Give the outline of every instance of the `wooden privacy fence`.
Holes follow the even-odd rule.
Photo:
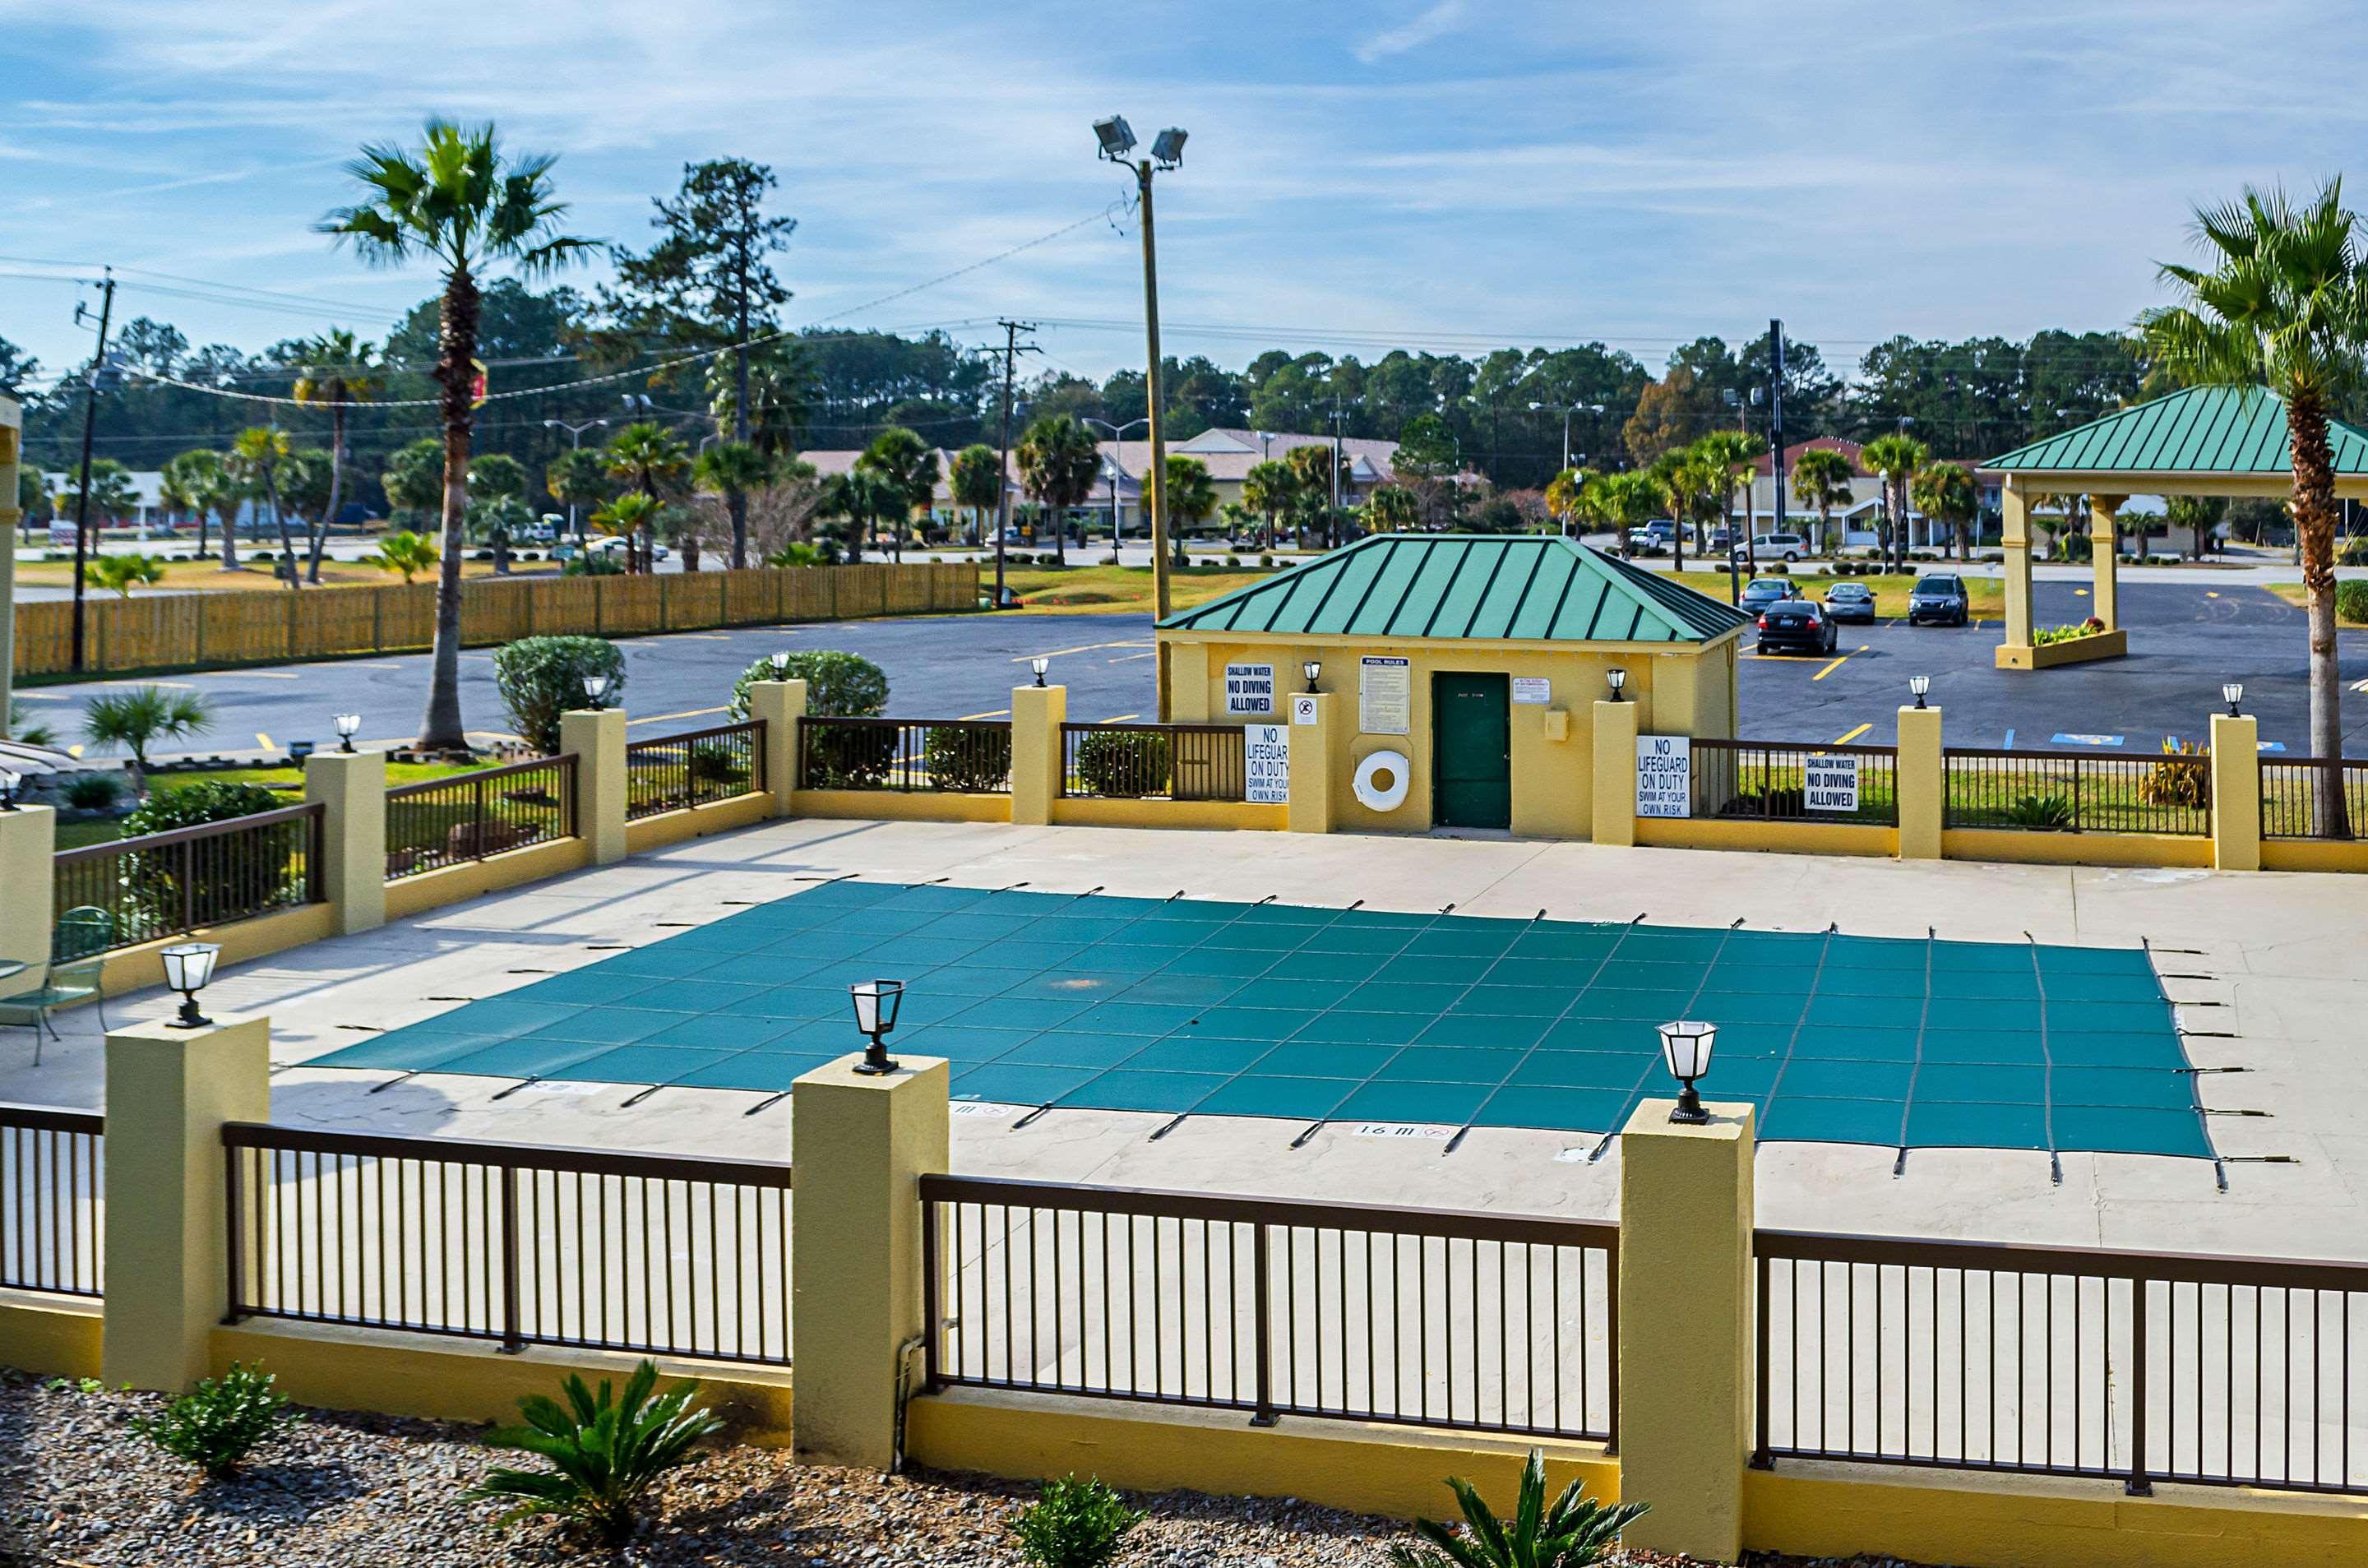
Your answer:
[[[977,608],[979,589],[976,564],[917,562],[610,576],[477,578],[463,583],[462,639],[469,645],[498,644],[533,634],[621,635]],[[433,640],[436,587],[423,584],[153,595],[126,599],[87,598],[85,668],[91,671],[165,670],[205,665],[271,662],[426,648]],[[16,669],[26,676],[71,671],[72,604],[46,600],[16,607]]]

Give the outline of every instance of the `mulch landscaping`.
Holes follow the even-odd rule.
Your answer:
[[[157,1397],[95,1390],[0,1371],[0,1568],[66,1568],[170,1563],[221,1568],[465,1568],[469,1565],[629,1564],[657,1568],[754,1564],[854,1568],[1018,1568],[1023,1562],[1008,1520],[1035,1494],[1033,1487],[979,1476],[919,1472],[894,1477],[797,1463],[784,1449],[722,1448],[672,1475],[638,1539],[618,1551],[584,1544],[545,1522],[496,1528],[505,1505],[462,1494],[490,1464],[540,1462],[484,1447],[480,1427],[308,1409],[259,1448],[233,1480],[208,1482],[131,1430],[130,1420],[160,1407]],[[1401,1524],[1298,1502],[1174,1493],[1133,1499],[1150,1516],[1120,1550],[1118,1568],[1381,1568],[1411,1535]],[[1639,1568],[1682,1568],[1678,1560],[1634,1552],[1622,1560]]]

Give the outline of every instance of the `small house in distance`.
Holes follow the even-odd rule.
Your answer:
[[[1611,695],[1615,669],[1643,733],[1732,738],[1736,733],[1737,646],[1748,615],[1661,575],[1557,536],[1377,535],[1164,620],[1156,630],[1176,723],[1292,723],[1292,693],[1312,688],[1338,696],[1327,765],[1338,827],[1351,831],[1508,830],[1521,835],[1587,838],[1593,829],[1593,704]]]

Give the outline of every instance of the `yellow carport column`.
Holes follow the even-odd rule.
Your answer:
[[[2032,587],[2028,498],[2015,479],[2007,480],[2001,494],[2001,537],[2005,627],[2004,646],[2008,649],[2028,650],[2032,642]]]
[[[561,753],[576,756],[576,834],[590,846],[593,864],[605,866],[623,859],[627,852],[627,714],[620,710],[570,711],[562,715]]]
[[[22,515],[18,504],[22,424],[21,403],[11,398],[0,397],[0,738],[12,733],[11,719],[13,697],[15,643],[14,577],[16,543]]]
[[[2118,630],[2117,600],[2118,538],[2116,517],[2119,506],[2126,502],[2127,496],[2098,494],[2089,496],[2093,582],[2092,614],[2103,622],[2106,631]]]
[[[378,752],[315,754],[305,762],[304,778],[306,801],[324,805],[323,884],[339,935],[376,929],[385,924],[386,844],[385,839],[385,754]]]
[[[0,901],[0,960],[21,960],[27,968],[0,983],[0,997],[41,986],[51,950],[53,922],[55,810],[46,806],[22,806],[14,811],[0,811],[0,887],[8,891]]]
[[[1011,729],[1011,821],[1016,824],[1050,824],[1054,803],[1060,798],[1064,766],[1062,728],[1066,716],[1066,690],[1064,686],[1030,686],[1013,689]]]
[[[922,1225],[917,1178],[950,1167],[949,1067],[943,1058],[905,1057],[895,1072],[871,1076],[857,1071],[863,1057],[854,1054],[800,1076],[793,1085],[791,1128],[796,1186],[791,1261],[797,1374],[791,1433],[801,1458],[885,1472],[894,1456],[899,1397],[917,1386],[924,1319]]]
[[[1940,859],[1945,814],[1945,784],[1941,709],[1935,707],[1903,707],[1897,710],[1897,739],[1895,773],[1898,824],[1898,855],[1901,859]]]
[[[107,1221],[104,1247],[106,1305],[101,1373],[108,1385],[178,1393],[208,1372],[210,1333],[230,1310],[226,1164],[219,1132],[225,1122],[268,1119],[268,1019],[224,1016],[209,1026],[184,1029],[164,1020],[133,1025],[107,1035],[105,1062],[107,1145],[103,1184]]]
[[[1627,1546],[1728,1563],[1741,1555],[1743,1478],[1753,1439],[1753,1108],[1748,1104],[1708,1104],[1708,1125],[1671,1123],[1675,1100],[1647,1099],[1639,1104],[1621,1137],[1619,1419],[1622,1498],[1651,1506],[1623,1534]]]
[[[793,815],[800,742],[798,733],[807,707],[807,682],[797,679],[753,683],[749,689],[749,717],[765,722],[764,755],[765,775],[772,801],[772,814],[778,818]]]
[[[1634,844],[1638,720],[1637,704],[1620,700],[1597,700],[1593,706],[1592,838],[1597,844],[1628,846]]]
[[[1292,832],[1327,833],[1333,830],[1335,815],[1332,795],[1334,746],[1340,699],[1335,693],[1298,693],[1290,698],[1289,761],[1287,827]]]
[[[2259,870],[2261,863],[2261,782],[2257,719],[2250,715],[2217,714],[2211,720],[2210,765],[2213,839],[2215,869],[2226,870]]]

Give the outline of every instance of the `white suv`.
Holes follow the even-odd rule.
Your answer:
[[[1788,562],[1798,562],[1809,551],[1809,544],[1804,535],[1791,533],[1769,533],[1753,536],[1751,549],[1755,558],[1762,557],[1780,558]]]

